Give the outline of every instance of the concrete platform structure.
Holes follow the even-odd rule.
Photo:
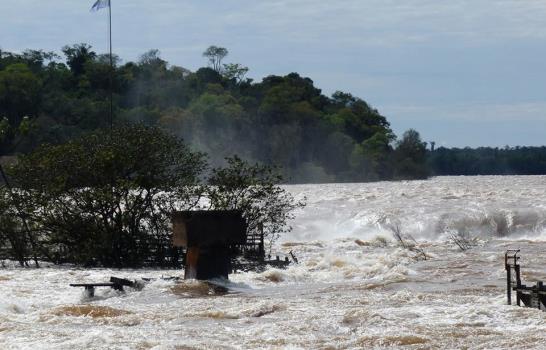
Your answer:
[[[205,280],[217,278],[227,278],[231,270],[231,251],[233,246],[246,244],[247,223],[243,216],[241,211],[233,210],[223,211],[186,211],[176,212],[172,214],[173,232],[173,246],[186,248],[185,279],[192,279]]]

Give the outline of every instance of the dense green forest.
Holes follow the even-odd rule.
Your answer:
[[[0,51],[0,157],[27,153],[41,144],[60,144],[86,133],[110,125],[110,87],[113,87],[114,123],[138,122],[162,128],[184,139],[194,150],[206,153],[212,166],[222,166],[226,157],[236,155],[247,161],[280,166],[286,182],[303,182],[364,181],[425,178],[434,175],[546,174],[546,147],[437,149],[429,150],[416,131],[410,129],[398,138],[391,129],[386,117],[363,100],[348,93],[338,91],[328,97],[314,85],[312,80],[293,73],[283,76],[267,76],[257,83],[247,77],[248,68],[238,63],[224,63],[228,56],[228,49],[212,46],[203,53],[204,67],[194,72],[165,62],[156,49],[143,54],[137,62],[122,63],[116,56],[111,70],[109,56],[98,54],[87,44],[77,44],[62,48],[62,54],[33,50],[16,53]]]
[[[537,175],[546,174],[546,146],[541,147],[516,147],[494,148],[484,147],[475,149],[467,148],[440,148],[428,153],[428,164],[432,174],[433,175]]]
[[[203,54],[205,67],[194,72],[167,63],[155,49],[147,52],[136,62],[122,63],[116,56],[111,70],[109,56],[97,54],[88,44],[78,44],[64,47],[61,56],[51,52],[28,50],[20,54],[0,51],[0,156],[28,153],[42,143],[60,144],[89,131],[110,126],[109,86],[113,86],[114,123],[138,122],[163,128],[182,138],[195,150],[208,154],[210,164],[219,167],[227,156],[237,155],[248,161],[280,166],[288,182],[370,181],[374,180],[423,178],[428,175],[426,163],[426,146],[416,131],[410,130],[399,139],[394,135],[386,118],[362,99],[339,91],[328,97],[315,87],[312,80],[293,73],[283,76],[268,76],[258,83],[246,78],[248,68],[236,63],[224,63],[228,53],[227,49],[211,46]]]

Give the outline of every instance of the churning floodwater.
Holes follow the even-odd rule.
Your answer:
[[[269,269],[261,273],[248,272],[231,275],[228,293],[210,290],[207,285],[196,282],[176,282],[158,277],[182,275],[180,270],[123,270],[60,268],[24,269],[12,267],[0,268],[0,349],[375,349],[500,349],[507,348],[546,349],[546,312],[505,305],[505,275],[503,257],[506,248],[521,248],[523,278],[527,283],[546,278],[546,176],[507,177],[438,177],[426,181],[286,186],[298,198],[307,197],[307,207],[296,214],[292,232],[282,238],[274,249],[281,253],[294,252],[301,262],[285,270]],[[119,292],[98,288],[94,299],[86,298],[81,289],[68,287],[68,283],[105,281],[112,275],[131,279],[154,278],[142,291]],[[396,227],[424,253],[428,259],[423,260],[421,253],[400,247],[393,238],[391,227]],[[466,238],[472,249],[462,252],[452,240],[453,236]]]

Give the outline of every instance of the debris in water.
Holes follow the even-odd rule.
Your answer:
[[[129,287],[138,290],[142,290],[144,286],[144,282],[132,281],[123,278],[111,277],[110,282],[100,283],[80,283],[70,284],[71,287],[84,287],[86,293],[88,297],[93,297],[95,292],[95,288],[100,287],[109,287],[115,290],[123,292],[125,287]]]
[[[362,246],[369,246],[370,244],[369,242],[360,240],[361,239],[356,239],[355,242],[357,245]]]

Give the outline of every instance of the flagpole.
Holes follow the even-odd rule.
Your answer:
[[[110,66],[110,127],[112,130],[113,126],[113,77],[112,77],[114,69],[113,64],[112,41],[112,9],[111,11],[112,3],[111,5],[112,0],[109,0],[108,4],[109,4],[109,44]]]

